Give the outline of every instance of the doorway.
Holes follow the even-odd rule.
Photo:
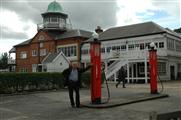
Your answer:
[[[171,80],[175,80],[175,66],[170,66],[170,76]]]

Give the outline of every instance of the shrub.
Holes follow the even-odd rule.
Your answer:
[[[64,80],[63,75],[60,73],[0,73],[0,93],[14,93],[28,91],[46,90],[56,89],[60,89],[63,88],[63,84]]]
[[[63,75],[60,73],[0,73],[0,94],[15,93],[23,92],[28,91],[36,91],[49,90],[56,89],[56,90],[64,88],[64,83],[65,81]],[[81,77],[82,83],[84,87],[89,87],[90,85],[90,80],[91,76],[90,72],[85,72],[87,73],[83,73]],[[102,84],[104,80],[103,78],[102,82]]]

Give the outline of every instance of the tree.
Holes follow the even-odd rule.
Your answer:
[[[8,68],[8,53],[6,52],[4,53],[2,53],[0,57],[0,69],[4,69]]]
[[[177,29],[173,30],[178,33],[181,33],[181,28],[179,28]]]

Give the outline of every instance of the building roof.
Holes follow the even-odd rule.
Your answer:
[[[99,35],[99,40],[109,40],[113,39],[126,38],[142,36],[156,34],[162,33],[166,33],[166,32],[176,36],[179,37],[180,37],[179,35],[172,31],[170,31],[153,22],[144,22],[146,23],[142,23],[130,25],[118,27],[116,27],[108,29]],[[90,39],[89,41],[91,41]]]
[[[74,30],[70,30],[63,33],[62,33],[58,31],[47,31],[48,35],[51,35],[49,36],[56,40],[58,40],[68,38],[77,37],[90,38],[92,36],[92,32],[87,31],[83,30],[76,29]],[[28,40],[27,40],[21,43],[14,46],[15,47],[19,46],[28,45],[31,41],[33,38]]]
[[[63,56],[66,61],[67,59],[67,62],[69,62],[65,55],[61,52],[57,52],[59,53],[51,53],[47,55],[48,56],[44,58],[42,62],[44,64],[53,62],[57,57],[57,56],[61,54],[62,58]]]
[[[33,39],[28,39],[30,40],[27,40],[21,43],[14,46],[15,47],[19,46],[28,45],[31,41]]]
[[[48,5],[47,12],[61,12],[59,13],[63,12],[63,10],[61,6],[58,2],[54,1],[52,2]]]
[[[11,53],[15,53],[16,52],[16,48],[14,47],[8,52]]]
[[[83,30],[76,29],[74,30],[70,30],[66,32],[62,33],[64,34],[59,34],[54,36],[55,40],[69,38],[75,37],[79,37],[90,38],[92,36],[92,32],[87,31]]]

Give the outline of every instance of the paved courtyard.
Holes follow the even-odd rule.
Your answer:
[[[4,96],[0,96],[0,120],[117,120],[115,119],[124,120],[149,120],[149,116],[150,112],[155,111],[158,113],[164,113],[176,111],[181,111],[181,81],[172,81],[168,82],[164,82],[164,93],[169,94],[169,97],[136,103],[112,108],[101,109],[79,108],[70,108],[68,94],[67,90],[54,91],[52,92],[36,93],[24,95]],[[119,88],[115,88],[115,83],[109,83],[111,96],[110,102],[116,99],[125,99],[126,97],[131,99],[134,96],[140,94],[145,94],[150,93],[149,84],[127,84],[127,88],[122,88],[120,85]],[[88,89],[81,89],[81,102],[90,100],[90,93]],[[106,98],[107,94],[105,85],[104,84],[102,90],[103,96],[102,94],[103,98]],[[159,88],[161,87],[159,83]]]

